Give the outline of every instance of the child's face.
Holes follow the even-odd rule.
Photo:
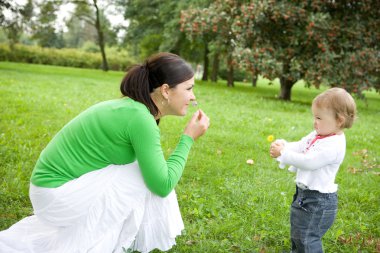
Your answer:
[[[338,134],[342,132],[340,125],[335,116],[335,114],[333,110],[327,108],[323,108],[313,105],[312,110],[314,118],[314,128],[316,131],[318,135],[324,136],[332,134]]]

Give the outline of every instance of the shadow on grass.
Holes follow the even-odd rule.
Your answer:
[[[291,103],[295,105],[310,107],[315,96],[316,96],[330,87],[324,86],[319,88],[311,87],[307,88],[303,82],[299,82],[294,85],[291,92],[292,101],[288,101],[280,100],[278,97],[280,89],[279,83],[274,82],[273,84],[269,84],[269,81],[263,80],[259,80],[257,86],[253,87],[250,83],[236,82],[234,87],[228,87],[226,81],[222,80],[215,83],[197,80],[197,84],[215,89],[226,89],[233,93],[241,93],[252,94],[258,97],[260,97],[266,100],[281,103]],[[380,103],[379,94],[374,91],[369,91],[371,92],[366,92],[364,99],[360,99],[356,98],[358,110],[363,110],[367,111],[371,113],[380,114]]]
[[[267,100],[284,103],[291,103],[308,106],[311,106],[311,102],[315,95],[319,93],[314,91],[312,92],[293,91],[293,93],[298,93],[295,95],[293,95],[293,100],[289,101],[280,100],[278,97],[279,91],[279,86],[275,85],[263,84],[261,83],[257,85],[259,86],[253,87],[248,83],[242,83],[236,82],[234,87],[227,87],[226,82],[224,81],[219,81],[216,83],[201,81],[197,81],[198,85],[207,86],[214,89],[227,89],[233,93],[241,93],[252,94],[256,96]],[[299,99],[302,97],[304,99]]]

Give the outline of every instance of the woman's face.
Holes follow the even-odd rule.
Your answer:
[[[193,101],[195,101],[196,98],[193,92],[194,82],[194,77],[177,85],[173,88],[168,89],[168,114],[173,115],[182,116],[186,115],[189,104]]]

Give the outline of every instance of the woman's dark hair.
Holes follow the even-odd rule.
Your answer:
[[[174,88],[177,85],[192,78],[194,73],[190,65],[177,55],[170,53],[159,53],[152,56],[147,59],[143,65],[135,65],[128,69],[126,74],[121,83],[120,89],[122,94],[134,100],[142,103],[147,106],[153,116],[157,116],[159,111],[157,107],[149,95],[154,89],[163,85],[164,84],[168,84],[170,88]]]

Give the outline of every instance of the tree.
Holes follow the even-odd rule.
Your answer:
[[[5,14],[4,14],[6,10],[14,11],[11,4],[10,0],[4,0],[0,1],[0,25],[2,25],[6,22],[6,18]]]
[[[219,48],[216,44],[215,46],[216,43],[212,44],[211,43],[212,58],[212,62],[211,81],[213,82],[217,82],[218,78],[219,67],[219,63],[220,59],[219,60],[220,55]]]
[[[325,1],[321,0],[307,1],[277,1],[268,0],[242,5],[242,16],[235,16],[233,31],[237,38],[238,46],[234,52],[245,60],[248,66],[253,66],[255,72],[259,70],[265,75],[280,77],[281,89],[279,99],[291,100],[291,89],[297,80],[304,79],[307,85],[314,85],[318,87],[322,83],[343,87],[350,91],[360,95],[362,91],[372,87],[379,91],[379,65],[378,56],[380,55],[378,43],[380,36],[379,14],[380,6],[379,1]]]
[[[380,38],[380,2],[367,0],[365,1],[350,1],[340,1],[324,4],[314,5],[313,8],[319,10],[323,13],[326,13],[326,26],[322,27],[320,23],[309,23],[311,36],[318,36],[322,37],[317,44],[317,48],[324,53],[318,55],[317,60],[317,65],[322,70],[313,69],[305,73],[308,80],[320,80],[325,81],[334,86],[339,86],[362,97],[362,91],[372,88],[380,92],[380,64],[379,60],[380,52],[379,44]]]
[[[108,71],[109,68],[106,56],[105,49],[105,43],[103,30],[101,25],[100,16],[101,15],[100,12],[97,2],[97,0],[93,0],[93,6],[95,9],[95,26],[98,33],[98,43],[101,51],[102,59],[102,68],[104,71]]]
[[[117,5],[125,9],[124,16],[129,22],[126,35],[124,39],[124,43],[132,48],[133,54],[143,60],[150,55],[159,51],[165,51],[175,53],[193,62],[198,62],[205,58],[203,56],[204,48],[204,43],[197,41],[194,43],[190,43],[182,32],[180,32],[180,14],[182,9],[187,9],[192,5],[198,6],[210,1],[208,0],[180,0],[176,1],[166,0],[119,0]]]
[[[77,6],[76,7],[70,18],[66,21],[66,25],[68,30],[65,34],[65,38],[66,46],[71,47],[77,48],[81,47],[86,43],[92,42],[96,44],[99,49],[95,52],[100,52],[100,48],[98,42],[98,32],[94,24],[94,20],[88,21],[87,16],[91,16],[92,14],[90,9],[84,9]],[[115,30],[111,28],[110,22],[103,13],[105,11],[102,11],[100,17],[100,22],[102,25],[102,27],[105,43],[110,46],[117,44],[117,35]]]
[[[102,7],[97,0],[66,0],[65,3],[72,3],[76,5],[76,8],[73,14],[75,17],[86,22],[95,28],[97,33],[97,43],[99,47],[101,53],[102,59],[102,69],[107,72],[109,69],[105,48],[106,42],[106,38],[105,31],[108,31],[109,23],[107,19],[104,14],[106,6],[102,10]],[[107,4],[112,4],[108,0]]]
[[[203,58],[203,73],[202,80],[206,81],[208,80],[209,58],[209,44],[212,40],[213,34],[209,29],[201,29],[203,28],[198,21],[194,21],[195,17],[200,15],[203,9],[197,8],[196,9],[184,10],[181,11],[180,24],[181,24],[180,31],[184,33],[192,43],[196,43],[201,45]],[[201,25],[206,21],[201,20]]]
[[[314,85],[318,88],[321,83],[344,87],[349,91],[361,95],[362,91],[372,87],[379,91],[379,48],[378,44],[380,29],[379,19],[380,11],[380,2],[373,0],[357,1],[353,0],[343,1],[326,1],[322,0],[304,1],[279,1],[269,0],[248,2],[237,0],[229,0],[225,1],[217,0],[206,9],[185,11],[186,17],[183,22],[185,32],[195,34],[202,37],[209,32],[214,31],[214,39],[222,42],[226,53],[233,52],[233,56],[227,55],[229,66],[240,65],[251,71],[254,81],[259,74],[272,78],[279,77],[281,85],[279,99],[290,100],[292,87],[299,79],[305,79],[307,86]]]
[[[231,29],[234,18],[240,11],[239,7],[240,5],[239,1],[234,1],[230,0],[226,1],[220,0],[212,2],[208,8],[195,8],[181,12],[181,31],[189,35],[189,39],[200,38],[208,44],[212,42],[216,49],[214,53],[214,60],[219,60],[219,52],[220,52],[226,55],[228,72],[227,77],[227,86],[234,86],[234,80],[233,76],[235,63],[233,56],[233,53],[235,45],[235,34],[232,33]],[[217,67],[219,65],[214,61],[213,66]]]
[[[28,0],[25,6],[21,6],[16,3],[6,0],[2,0],[4,1],[0,1],[0,24],[4,29],[6,33],[9,43],[11,50],[13,50],[15,44],[19,42],[20,37],[23,32],[25,28],[30,22],[33,15],[33,5],[32,0]],[[5,10],[9,11],[11,17],[4,16]]]
[[[66,23],[67,29],[68,27],[67,33],[66,31],[64,35],[66,46],[68,47],[75,48],[79,48],[83,46],[86,41],[90,41],[95,43],[97,40],[97,33],[95,27],[91,24],[90,24],[79,18],[74,13]],[[100,52],[99,47],[96,42],[96,47],[98,48],[98,52]]]
[[[40,13],[36,22],[33,28],[34,31],[33,38],[37,40],[39,45],[42,47],[52,47],[61,48],[65,46],[63,41],[62,34],[57,34],[55,30],[55,22],[57,17],[56,13],[58,9],[57,3],[52,1],[46,1],[41,4],[40,9]]]
[[[253,12],[255,3],[251,3],[249,4],[244,4],[240,6],[241,11],[240,15],[236,16],[231,29],[234,34],[236,34],[236,41],[237,45],[234,51],[234,55],[237,62],[240,67],[251,72],[252,78],[252,86],[255,87],[257,86],[256,82],[259,74],[269,79],[273,79],[279,72],[280,65],[274,60],[274,51],[270,44],[268,44],[267,40],[261,37],[259,33],[255,29],[251,29],[253,26],[253,22],[255,19],[255,13]]]
[[[169,51],[178,54],[186,56],[186,58],[191,60],[197,62],[203,59],[204,61],[204,55],[202,58],[202,53],[198,53],[197,51],[205,51],[203,43],[199,41],[196,43],[190,43],[185,34],[180,31],[180,23],[181,11],[187,9],[192,6],[203,6],[209,4],[210,0],[189,0],[171,1],[167,0],[164,4],[160,5],[160,12],[159,16],[163,21],[163,40],[160,46],[159,51]]]
[[[160,18],[160,6],[162,5],[162,1],[156,0],[120,0],[117,4],[124,7],[124,18],[129,21],[129,24],[126,35],[124,39],[125,43],[132,46],[134,54],[143,59],[153,53],[158,51],[163,40],[162,33],[165,21]]]

